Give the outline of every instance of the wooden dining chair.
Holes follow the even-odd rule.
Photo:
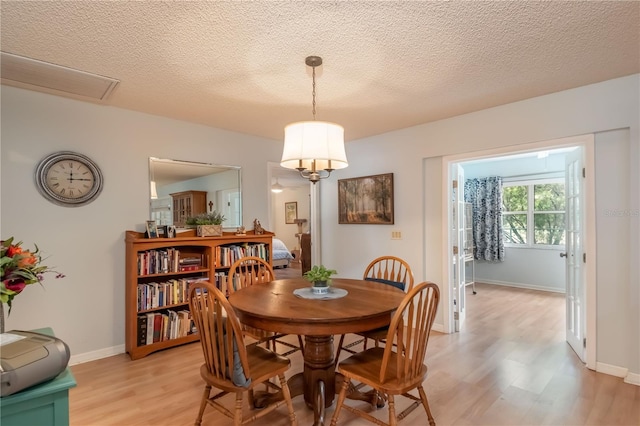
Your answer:
[[[411,290],[414,284],[414,277],[411,269],[408,263],[402,259],[394,256],[381,256],[370,262],[364,272],[363,279],[391,285],[405,291]],[[354,354],[358,352],[351,349],[363,342],[366,351],[368,339],[372,339],[377,347],[385,338],[387,333],[388,327],[381,328],[356,334],[363,338],[355,341],[347,345],[344,345],[345,335],[341,335],[335,359],[336,365],[339,361],[339,357],[342,350]]]
[[[269,262],[261,258],[252,256],[248,256],[239,259],[229,268],[227,282],[227,290],[229,294],[246,287],[254,285],[265,284],[275,279],[275,274],[273,269]],[[268,348],[276,351],[276,343],[280,344],[291,349],[281,355],[287,356],[303,348],[302,337],[298,336],[298,346],[282,340],[285,335],[248,326],[243,324],[242,327],[245,335],[255,340],[259,343],[265,342]]]
[[[189,293],[189,305],[193,319],[199,335],[205,361],[200,370],[201,377],[206,383],[195,425],[201,424],[205,408],[209,405],[228,417],[232,418],[236,426],[261,418],[283,404],[287,405],[290,423],[297,426],[297,420],[293,407],[290,391],[284,374],[290,367],[290,360],[256,344],[245,347],[240,323],[233,309],[222,292],[211,283],[199,282],[192,284]],[[253,410],[253,389],[260,384],[264,384],[269,389],[274,389],[282,393],[283,399],[277,400],[246,417],[243,416],[243,395],[249,393],[249,404]],[[235,404],[232,411],[218,401],[223,396],[230,393],[235,393]],[[279,379],[279,386],[270,380],[276,377]],[[221,391],[212,395],[212,386]]]
[[[388,342],[394,341],[396,345],[369,348],[338,363],[338,372],[344,376],[343,385],[339,395],[331,425],[336,425],[342,408],[378,425],[396,425],[398,421],[405,417],[421,403],[426,411],[430,426],[436,426],[430,409],[423,385],[428,369],[425,363],[425,356],[430,333],[434,320],[439,300],[439,288],[433,283],[423,282],[408,292],[392,318],[386,338]],[[388,405],[389,423],[385,423],[359,408],[344,404],[346,396],[353,380],[372,387],[376,392],[387,399]],[[414,402],[397,416],[394,396],[399,395],[410,398]],[[418,396],[408,393],[417,388]]]

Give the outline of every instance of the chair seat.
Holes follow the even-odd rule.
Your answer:
[[[338,371],[347,377],[360,382],[389,394],[398,395],[405,393],[421,384],[426,378],[428,367],[422,363],[420,372],[412,379],[407,379],[401,380],[396,377],[403,377],[403,373],[398,375],[395,368],[397,364],[397,353],[393,352],[390,357],[387,368],[387,375],[394,378],[380,384],[379,377],[383,362],[384,348],[371,348],[352,356],[340,362],[338,367]]]
[[[380,328],[368,331],[356,333],[357,334],[363,337],[379,341],[386,339],[388,331],[388,326],[385,326]]]
[[[246,346],[247,357],[250,368],[250,376],[251,382],[248,387],[244,387],[232,385],[229,380],[222,380],[211,374],[208,370],[206,364],[202,365],[200,370],[201,376],[207,383],[219,389],[229,392],[241,391],[251,389],[255,386],[264,382],[275,375],[283,373],[290,367],[290,360],[287,358],[262,347],[254,345]]]

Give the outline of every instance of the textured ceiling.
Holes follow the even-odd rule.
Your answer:
[[[435,2],[293,1],[287,2],[33,1],[1,1],[1,47],[4,51],[121,80],[107,104],[278,140],[283,138],[283,127],[290,122],[311,119],[311,73],[303,61],[307,55],[322,55],[324,62],[317,75],[317,119],[343,124],[347,141],[541,95],[640,72],[640,2],[576,2]]]

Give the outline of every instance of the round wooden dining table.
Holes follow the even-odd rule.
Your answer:
[[[302,298],[294,294],[295,289],[310,288],[310,283],[302,277],[292,279],[276,280],[266,284],[254,285],[237,291],[230,295],[228,300],[235,310],[241,322],[249,326],[279,333],[301,335],[305,336],[303,373],[294,375],[288,381],[292,396],[303,394],[307,405],[314,410],[315,425],[322,425],[324,420],[324,409],[333,403],[336,386],[336,376],[334,366],[334,358],[333,335],[339,335],[370,330],[389,325],[392,315],[401,302],[405,294],[402,290],[389,285],[358,279],[332,278],[331,288],[347,290],[345,297],[324,300]]]

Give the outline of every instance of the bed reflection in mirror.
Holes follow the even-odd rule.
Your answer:
[[[242,224],[241,170],[240,166],[216,165],[212,164],[150,157],[149,162],[150,190],[150,219],[155,220],[158,225],[173,225],[180,226],[186,212],[192,216],[200,213],[216,211],[221,212],[226,218],[222,227],[234,230]],[[189,195],[198,195],[195,198]]]

